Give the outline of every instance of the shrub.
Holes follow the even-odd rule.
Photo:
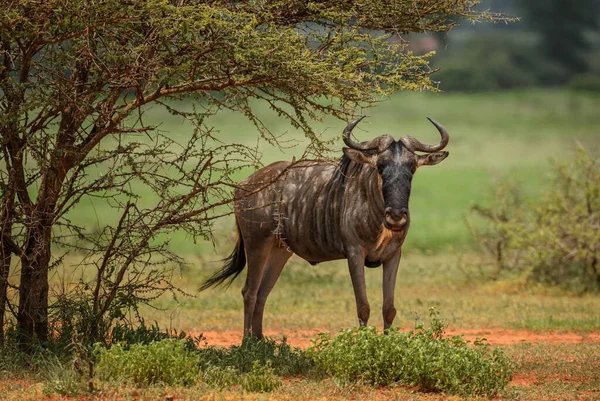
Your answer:
[[[5,335],[3,339],[3,343],[0,347],[0,377],[6,377],[10,375],[17,375],[31,368],[27,364],[28,358],[27,354],[19,347],[16,330],[14,326],[8,326],[5,331]]]
[[[481,395],[492,396],[505,387],[512,378],[511,365],[507,357],[498,349],[491,350],[484,340],[478,340],[471,347],[461,336],[445,337],[444,332],[446,325],[438,316],[438,312],[431,308],[431,327],[425,330],[422,324],[414,332],[402,333],[395,328],[384,334],[371,327],[364,327],[344,330],[334,337],[321,333],[309,351],[319,369],[346,384],[361,381],[377,385],[387,385],[398,383],[419,387],[425,391],[444,391],[455,394],[469,396]]]
[[[270,392],[279,387],[282,383],[280,379],[275,374],[270,362],[264,365],[258,361],[254,361],[252,365],[252,370],[243,377],[242,386],[246,391],[253,392]]]
[[[285,339],[279,343],[272,339],[266,338],[261,340],[251,337],[243,338],[242,345],[228,348],[209,347],[198,350],[203,381],[212,387],[224,388],[239,384],[247,391],[254,392],[269,392],[280,386],[281,382],[277,376],[295,376],[305,374],[314,371],[314,362],[307,356],[305,352],[297,348],[292,348],[287,344]]]
[[[97,360],[96,371],[98,377],[104,380],[123,380],[138,385],[164,384],[169,385],[191,385],[200,377],[199,358],[197,354],[188,350],[185,341],[169,339],[158,342],[153,342],[146,345],[140,344],[134,344],[127,350],[120,344],[116,344],[107,349],[97,344],[94,353]]]
[[[241,346],[233,346],[229,348],[222,348],[210,347],[199,350],[201,366],[204,371],[206,367],[215,366],[223,368],[230,367],[242,373],[250,372],[256,362],[263,366],[269,364],[276,375],[283,376],[294,376],[304,374],[312,370],[314,365],[311,359],[307,356],[305,352],[297,348],[292,348],[286,343],[285,339],[279,343],[274,340],[267,338],[260,340],[252,337],[248,337],[243,339]]]
[[[184,340],[187,349],[191,351],[196,349],[196,345],[203,339],[201,335],[197,337],[189,336],[183,331],[178,332],[174,330],[172,331],[160,329],[156,321],[152,325],[148,326],[143,319],[140,319],[139,324],[135,327],[131,324],[116,323],[110,331],[110,336],[107,343],[113,344],[120,343],[126,350],[130,345],[137,344],[148,344],[168,339]]]
[[[202,380],[207,384],[212,387],[223,389],[225,389],[241,383],[242,379],[240,372],[234,368],[230,367],[209,366],[204,368],[202,375]]]
[[[75,367],[73,363],[64,362],[57,356],[48,352],[45,356],[37,356],[43,359],[40,366],[41,376],[45,382],[42,392],[47,395],[58,394],[66,396],[75,397],[84,393],[89,390],[89,386],[88,381],[82,371],[76,371],[80,369]]]
[[[482,228],[471,225],[472,234],[479,239],[479,245],[491,259],[496,268],[495,278],[506,272],[519,274],[529,281],[561,286],[576,290],[600,290],[600,160],[593,157],[582,147],[578,147],[574,160],[564,163],[554,163],[552,184],[545,190],[536,206],[532,207],[521,200],[515,187],[511,190],[502,190],[506,185],[497,190],[495,203],[489,208],[477,206],[473,209],[478,216],[482,216],[487,224]]]

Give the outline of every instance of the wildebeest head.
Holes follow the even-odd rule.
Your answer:
[[[417,168],[424,165],[436,165],[445,159],[449,153],[440,151],[448,145],[449,135],[445,128],[440,124],[428,117],[441,134],[441,140],[438,144],[432,145],[423,144],[418,140],[410,136],[405,136],[397,141],[390,135],[384,135],[367,142],[357,143],[351,140],[350,136],[352,129],[365,117],[363,116],[349,124],[344,130],[344,142],[348,147],[343,149],[344,153],[348,158],[357,163],[367,164],[377,169],[381,180],[381,187],[384,204],[385,217],[383,223],[386,228],[395,231],[401,230],[407,226],[410,220],[409,209],[409,200],[412,178]],[[416,154],[415,152],[426,152],[422,155]]]

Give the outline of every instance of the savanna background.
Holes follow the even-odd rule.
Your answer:
[[[187,381],[145,380],[154,373],[146,372],[133,379],[107,373],[110,357],[98,363],[102,351],[91,351],[82,335],[86,310],[85,286],[94,281],[97,259],[87,259],[90,249],[71,236],[52,246],[52,266],[49,272],[52,323],[49,339],[23,351],[16,330],[19,277],[18,262],[12,261],[3,320],[3,345],[0,354],[0,396],[10,400],[81,397],[108,399],[351,399],[465,399],[492,395],[499,399],[573,399],[592,400],[600,398],[600,180],[600,124],[600,2],[592,0],[575,2],[545,1],[483,0],[475,9],[506,13],[519,19],[489,23],[463,21],[449,32],[432,32],[392,35],[390,41],[408,41],[415,55],[435,52],[431,59],[433,90],[399,91],[377,98],[373,107],[358,107],[353,112],[369,116],[353,132],[362,141],[387,132],[397,138],[407,134],[431,144],[439,138],[426,116],[441,122],[450,132],[449,157],[439,166],[421,168],[414,177],[411,199],[411,226],[403,251],[396,288],[397,327],[403,332],[438,323],[433,306],[447,326],[447,336],[462,335],[470,342],[483,337],[510,360],[513,379],[493,393],[443,390],[433,386],[345,380],[316,372],[304,353],[321,332],[333,334],[356,325],[355,301],[345,260],[312,266],[295,256],[289,261],[267,302],[263,327],[274,342],[241,346],[243,307],[241,293],[245,273],[228,288],[196,291],[234,247],[236,236],[230,204],[219,205],[205,221],[185,221],[208,228],[196,232],[175,227],[150,238],[150,245],[160,243],[162,275],[156,285],[148,281],[117,297],[105,327],[106,343],[145,344],[168,337],[184,338],[186,346],[215,351],[205,355],[196,376]],[[216,144],[235,144],[252,156],[230,175],[231,182],[242,180],[258,168],[274,161],[304,158],[315,140],[286,119],[265,100],[251,99],[248,104],[263,125],[255,125],[242,111],[225,109],[201,119]],[[139,209],[156,207],[157,186],[128,180],[125,191],[109,196],[85,195],[64,216],[70,223],[99,240],[108,226],[117,227],[132,198]],[[192,114],[202,107],[197,98],[166,99],[167,106],[145,105],[144,124],[168,136],[174,148],[190,143],[198,128],[184,112],[173,113],[171,107]],[[341,157],[343,120],[331,116],[309,123],[323,148],[309,156]],[[367,269],[367,284],[372,313],[369,324],[381,328],[381,269]],[[174,365],[188,366],[185,351],[165,348],[135,359],[125,351],[113,357],[140,367],[156,356],[158,366],[168,366],[157,356],[164,352],[179,355]],[[106,163],[87,166],[84,178],[90,182],[107,173]],[[228,197],[223,191],[195,202],[193,208]],[[131,132],[136,141],[152,143],[153,135]],[[109,150],[124,145],[116,139],[100,145]],[[89,380],[88,361],[102,377]],[[294,353],[277,342],[283,341],[301,349]],[[146,264],[152,267],[159,258],[148,253]],[[127,117],[132,127],[140,124],[135,115]],[[219,361],[232,362],[220,372]],[[181,378],[191,370],[172,371]],[[126,276],[133,283],[137,273]]]

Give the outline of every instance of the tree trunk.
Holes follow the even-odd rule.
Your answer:
[[[11,237],[13,225],[14,209],[14,191],[12,186],[8,185],[2,197],[2,208],[0,214],[0,304],[0,346],[4,346],[5,334],[4,330],[5,324],[5,317],[8,300],[7,296],[8,284],[8,280],[11,266],[13,250],[10,241],[12,241]]]
[[[51,257],[51,238],[56,204],[65,175],[64,170],[50,167],[43,176],[35,207],[26,219],[27,233],[23,254],[21,258],[21,278],[19,290],[19,307],[17,317],[17,329],[20,346],[26,351],[30,352],[34,343],[38,342],[45,343],[48,339],[48,294],[49,290],[48,275]]]
[[[6,242],[5,238],[3,236],[0,240],[0,347],[4,345],[5,334],[4,330],[5,322],[5,317],[7,302],[8,279],[10,271],[10,267],[12,259],[12,254],[10,248]],[[10,228],[10,224],[1,225],[3,234],[7,228]]]
[[[48,273],[51,254],[51,227],[43,220],[31,227],[28,233],[29,237],[28,246],[24,255],[21,259],[21,280],[19,290],[19,306],[17,318],[18,337],[20,345],[24,350],[29,351],[36,342],[46,342],[48,338]]]

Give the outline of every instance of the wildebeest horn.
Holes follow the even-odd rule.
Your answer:
[[[365,116],[362,116],[357,119],[353,121],[344,129],[343,134],[343,139],[345,144],[350,148],[362,151],[371,150],[376,150],[379,152],[381,152],[388,148],[394,140],[390,135],[384,135],[376,138],[371,141],[367,142],[358,143],[351,140],[350,136],[353,129]]]
[[[449,141],[449,135],[446,129],[440,124],[434,120],[429,117],[427,117],[430,122],[436,127],[439,132],[441,136],[441,140],[438,144],[434,145],[430,145],[424,144],[415,138],[410,136],[403,136],[400,140],[407,148],[413,152],[418,151],[430,153],[439,151],[445,148]]]

